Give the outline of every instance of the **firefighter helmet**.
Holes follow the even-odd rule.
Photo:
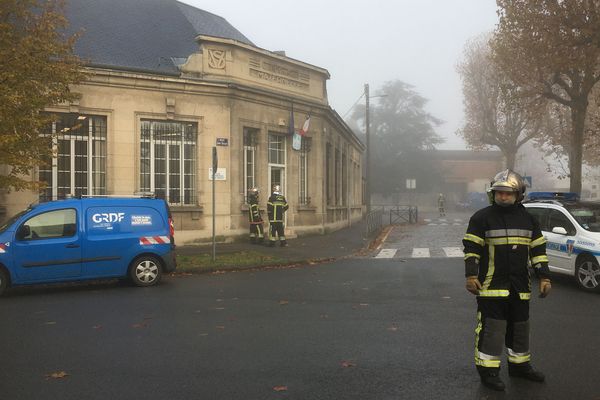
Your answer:
[[[258,200],[259,192],[258,188],[255,188],[255,187],[248,190],[248,199],[249,201],[254,200]]]
[[[275,194],[280,194],[281,190],[280,185],[273,185],[273,190],[271,191]]]
[[[487,190],[493,203],[494,191],[513,192],[516,194],[516,203],[523,201],[526,185],[524,179],[517,173],[509,169],[507,169],[496,174],[490,184],[490,188]]]

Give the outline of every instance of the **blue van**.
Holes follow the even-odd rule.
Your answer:
[[[16,215],[0,226],[0,296],[9,286],[109,278],[130,278],[136,286],[149,286],[157,284],[164,273],[172,272],[176,269],[174,234],[174,227],[166,200],[153,198],[131,198],[89,197],[54,201],[35,205]]]

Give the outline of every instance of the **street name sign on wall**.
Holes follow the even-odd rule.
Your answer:
[[[228,138],[216,138],[216,145],[219,146],[228,146]]]
[[[226,168],[217,168],[215,175],[215,181],[225,181],[226,179]],[[213,172],[212,174],[213,169],[209,167],[208,173],[208,177],[211,182],[212,180]]]

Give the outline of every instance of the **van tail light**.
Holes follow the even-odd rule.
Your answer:
[[[172,218],[170,218],[168,219],[170,231],[170,235],[173,240],[174,236],[174,223]]]

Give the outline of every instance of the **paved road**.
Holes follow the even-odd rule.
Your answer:
[[[0,300],[0,358],[0,399],[399,399],[600,399],[599,339],[598,296],[581,293],[569,280],[555,280],[554,292],[548,299],[532,301],[533,348],[535,364],[549,375],[549,382],[542,385],[511,381],[502,373],[508,384],[507,394],[495,394],[480,386],[472,363],[475,299],[463,290],[462,260],[457,258],[385,259],[362,258],[315,266],[222,274],[171,277],[158,287],[142,289],[111,283],[46,289],[18,289]],[[46,376],[63,371],[69,375],[58,380]]]
[[[454,212],[440,218],[436,213],[425,214],[421,216],[419,225],[404,225],[394,227],[379,250],[372,254],[377,258],[463,258],[462,239],[466,231],[469,219],[471,214]]]

